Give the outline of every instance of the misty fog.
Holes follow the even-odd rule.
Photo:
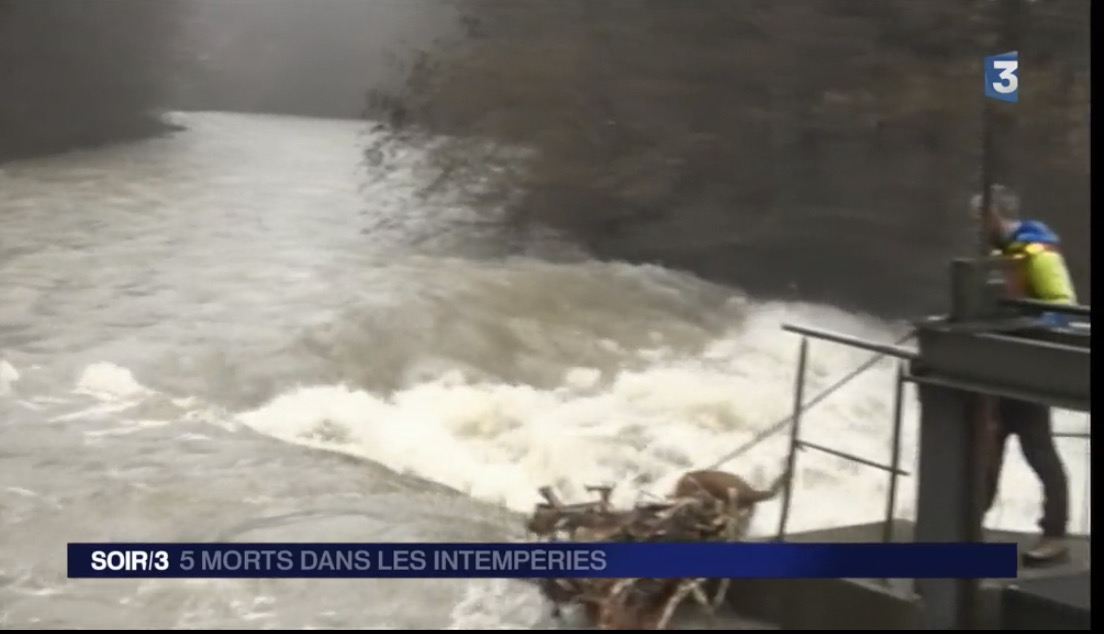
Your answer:
[[[184,0],[187,22],[183,40],[184,50],[197,51],[191,65],[184,70],[173,98],[176,107],[277,113],[356,119],[363,114],[367,89],[400,81],[414,52],[431,48],[437,41],[457,34],[455,10],[447,3],[433,0],[234,0]]]

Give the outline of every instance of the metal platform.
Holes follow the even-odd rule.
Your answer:
[[[962,325],[940,319],[917,324],[918,346],[923,355],[910,375],[912,381],[1052,404],[1061,408],[1088,412],[1091,398],[1091,333],[1066,330],[1024,327],[1004,332],[978,332],[974,324]]]
[[[981,413],[1000,396],[1054,408],[1091,412],[1091,307],[1037,302],[1008,296],[1005,273],[1019,264],[1006,258],[955,259],[950,268],[949,313],[913,322],[916,348],[866,341],[838,333],[791,325],[783,329],[801,336],[798,353],[788,466],[793,473],[800,449],[828,453],[887,474],[886,522],[796,535],[787,534],[787,520],[794,493],[790,484],[785,487],[776,539],[802,541],[968,543],[990,540],[1023,542],[1030,536],[982,531],[987,473],[992,443],[991,419]],[[738,583],[732,599],[751,615],[779,622],[783,629],[997,629],[1004,583],[956,578],[892,581],[852,579]],[[822,396],[807,403],[803,395],[810,338],[867,350],[877,355],[865,367],[885,356],[898,358],[898,376],[892,419],[887,421],[892,445],[889,465],[803,440],[801,433],[801,413]],[[918,459],[914,482],[916,489],[916,525],[892,521],[901,470],[900,449],[903,385],[914,384],[920,401]],[[1042,570],[1021,570],[1023,579],[1051,579],[1089,568],[1088,540],[1075,540],[1070,564]]]
[[[760,621],[774,623],[782,630],[896,630],[919,629],[917,625],[921,602],[913,590],[913,581],[906,579],[884,580],[866,579],[752,580],[732,580],[729,603],[737,613]],[[980,616],[982,629],[1001,629],[1001,595],[1006,586],[1037,580],[1052,579],[1090,570],[1091,546],[1088,537],[1075,537],[1070,539],[1071,555],[1068,563],[1045,568],[1022,568],[1017,580],[986,580],[982,583]],[[886,528],[881,522],[787,535],[787,542],[881,542]],[[986,540],[1028,545],[1034,535],[1003,531],[986,531]],[[892,542],[910,542],[915,527],[910,521],[893,522]]]
[[[1087,570],[1077,573],[1046,578],[1018,581],[1005,588],[1002,593],[1000,629],[1021,630],[1091,630],[1091,571]]]
[[[865,543],[882,542],[884,524],[880,522],[791,534],[787,536],[787,541],[801,543],[817,542],[840,543]],[[1020,567],[1018,581],[1047,577],[1089,569],[1091,562],[1091,542],[1088,536],[1074,536],[1069,539],[1070,551],[1069,562],[1063,565],[1044,568]],[[1017,532],[996,530],[985,530],[985,542],[1016,543],[1023,547],[1029,546],[1038,535]],[[915,525],[910,521],[898,520],[892,523],[892,543],[912,543]],[[988,585],[1008,585],[1014,580],[987,580]]]

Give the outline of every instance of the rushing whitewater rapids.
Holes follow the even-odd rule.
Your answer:
[[[0,176],[0,535],[0,628],[543,629],[552,626],[534,588],[510,581],[416,580],[66,581],[66,541],[480,541],[520,537],[518,513],[530,510],[539,486],[551,483],[573,498],[585,484],[615,483],[622,502],[665,490],[682,469],[709,464],[789,412],[798,341],[778,328],[783,321],[813,324],[889,342],[904,328],[820,306],[767,303],[661,268],[589,261],[553,239],[533,240],[524,257],[450,201],[416,198],[414,175],[395,173],[368,186],[358,159],[365,133],[357,123],[221,114],[178,115],[189,130],[169,138],[5,166]],[[876,460],[888,460],[894,365],[887,360],[807,414],[806,438]],[[883,512],[886,476],[828,456],[806,453],[800,456],[791,526],[798,529],[877,519]],[[988,518],[991,525],[1031,530],[1038,512],[1039,486],[1012,446],[999,508]],[[810,396],[863,362],[867,354],[818,342],[812,346]],[[1086,530],[1086,443],[1060,440],[1072,487],[1074,531]],[[780,435],[728,466],[760,485],[778,473],[787,443]],[[903,460],[914,459],[916,410],[909,401]],[[760,511],[756,529],[767,532],[778,522],[776,502]],[[1081,432],[1086,417],[1059,413],[1058,429]],[[914,481],[903,479],[899,515],[910,516]]]

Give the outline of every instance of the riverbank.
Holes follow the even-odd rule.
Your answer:
[[[39,156],[164,134],[173,128],[155,113],[169,105],[167,92],[177,68],[179,39],[186,7],[174,0],[153,3],[142,0],[115,0],[111,2],[75,2],[64,0],[6,1],[0,4],[0,60],[8,61],[0,74],[0,161]]]
[[[126,125],[114,129],[94,128],[64,128],[52,127],[44,134],[22,136],[8,132],[0,147],[0,165],[11,161],[41,158],[73,151],[94,149],[114,144],[165,136],[185,130],[183,126],[157,115],[147,115],[127,120]]]

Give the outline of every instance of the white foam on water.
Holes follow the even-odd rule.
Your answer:
[[[15,383],[19,380],[21,376],[14,366],[4,359],[0,358],[0,397],[10,393]]]
[[[109,363],[96,363],[85,368],[81,374],[74,393],[96,397],[103,400],[124,399],[143,396],[150,394],[150,390],[139,383],[128,369]]]
[[[715,341],[700,355],[684,358],[657,349],[649,366],[605,376],[591,368],[569,369],[558,389],[538,389],[527,385],[468,381],[454,370],[390,394],[375,394],[343,385],[306,386],[285,392],[259,408],[238,414],[233,421],[286,442],[364,457],[400,473],[413,474],[519,512],[527,512],[537,500],[536,488],[550,483],[570,499],[585,498],[584,485],[614,483],[616,500],[628,504],[644,495],[662,495],[682,471],[711,465],[770,424],[787,417],[791,409],[797,338],[780,330],[781,322],[810,315],[809,306],[760,305],[740,328]],[[803,437],[821,445],[888,464],[895,365],[884,360],[802,416]],[[833,456],[807,451],[799,455],[790,530],[802,530],[881,519],[885,513],[886,474]],[[1009,442],[1000,503],[987,519],[990,526],[1032,531],[1039,511],[1040,487],[1013,442]],[[74,392],[97,397],[98,403],[64,418],[121,413],[156,394],[138,382],[127,369],[103,362],[84,369]],[[867,353],[825,343],[814,343],[811,350],[806,400],[870,358]],[[1083,440],[1058,440],[1070,476],[1073,528],[1090,530],[1087,505],[1089,453]],[[777,434],[724,466],[762,484],[778,473],[788,447],[787,434]],[[899,334],[889,327],[824,308],[821,316],[835,326],[889,342]],[[909,393],[902,442],[902,464],[909,471],[916,465],[916,427],[914,398]],[[912,478],[900,479],[898,517],[911,518],[915,483]],[[1059,431],[1084,431],[1087,422],[1084,416],[1058,410],[1054,420]],[[764,506],[753,527],[759,532],[774,529],[778,504]],[[119,422],[131,429],[164,423],[146,416]],[[176,399],[173,405],[196,405],[196,400]]]
[[[261,408],[240,414],[236,420],[258,431],[297,444],[340,451],[454,487],[477,498],[524,513],[532,508],[539,485],[554,484],[570,499],[585,498],[584,484],[616,483],[615,499],[626,504],[644,494],[663,494],[682,470],[711,464],[766,426],[787,416],[791,407],[797,340],[779,327],[796,313],[808,314],[809,308],[763,304],[743,327],[717,340],[698,356],[681,358],[657,350],[652,365],[603,377],[587,367],[566,371],[562,387],[548,390],[502,383],[466,382],[452,373],[385,396],[338,385],[304,387],[282,394]],[[888,478],[884,473],[809,450],[799,457],[790,527],[792,531],[877,520],[884,516]],[[887,360],[874,367],[803,416],[804,437],[820,444],[888,464],[895,365]],[[532,629],[544,615],[542,602],[501,584],[471,581],[466,598],[454,608],[452,629]],[[991,526],[1032,531],[1040,508],[1040,487],[1012,442],[1008,448],[1000,503],[988,519]],[[869,359],[866,353],[818,342],[812,346],[807,399]],[[786,434],[778,434],[725,466],[762,484],[778,473],[789,443]],[[1089,530],[1085,501],[1088,463],[1083,442],[1058,441],[1070,474],[1074,530]],[[822,316],[835,325],[889,342],[897,338],[890,327],[825,309]],[[908,395],[901,458],[906,469],[914,469],[916,453],[915,397]],[[915,480],[901,478],[896,516],[912,518]],[[763,507],[753,528],[759,534],[776,529],[779,504]],[[1058,429],[1082,430],[1085,418],[1061,411],[1055,416]]]
[[[739,329],[715,341],[703,354],[689,358],[657,353],[655,362],[641,370],[625,370],[599,379],[590,368],[569,369],[560,388],[543,390],[524,385],[466,381],[453,372],[390,394],[375,394],[341,385],[306,386],[281,394],[262,407],[238,415],[237,421],[257,431],[295,444],[329,449],[367,458],[398,472],[414,474],[447,485],[482,500],[523,512],[530,510],[539,486],[552,483],[569,498],[581,498],[584,484],[617,484],[616,498],[627,503],[644,494],[662,494],[684,469],[709,465],[768,425],[789,415],[792,399],[796,338],[779,330],[782,320],[809,308],[765,304]],[[882,361],[803,417],[804,438],[882,463],[888,462],[895,365]],[[800,455],[791,528],[798,530],[880,519],[884,513],[888,476],[855,463],[809,451]],[[1032,530],[1039,508],[1039,486],[1011,442],[1002,489],[1002,506],[989,517],[1005,528]],[[807,399],[865,361],[868,354],[819,342],[813,345]],[[762,483],[778,473],[789,442],[781,433],[724,466]],[[1087,465],[1081,441],[1059,441],[1071,478],[1074,526],[1087,522],[1080,495]],[[825,317],[889,342],[898,334],[884,324],[871,334],[872,322],[825,310]],[[915,408],[910,394],[902,445],[902,463],[910,469],[915,463]],[[913,479],[901,479],[898,516],[912,517]],[[1060,411],[1055,420],[1061,430],[1083,430],[1084,418]],[[772,526],[778,510],[762,510],[756,525],[760,532]]]
[[[517,631],[548,628],[534,627],[549,618],[549,610],[536,587],[516,581],[496,579],[471,580],[466,587],[464,597],[453,607],[449,630],[510,630]]]
[[[285,391],[256,409],[216,419],[198,398],[168,398],[141,384],[128,369],[105,362],[87,366],[75,384],[74,393],[94,402],[63,418],[111,418],[120,428],[88,431],[89,437],[103,437],[181,418],[198,418],[232,428],[238,424],[286,442],[363,457],[401,473],[416,475],[521,513],[531,510],[539,486],[553,484],[569,499],[585,499],[584,484],[615,484],[615,500],[628,504],[644,495],[662,495],[683,470],[712,464],[791,411],[798,339],[780,330],[783,322],[811,322],[890,343],[901,334],[892,326],[829,309],[802,305],[753,304],[746,320],[693,356],[658,347],[645,353],[645,366],[604,372],[590,367],[567,368],[560,386],[549,388],[473,379],[446,365],[435,375],[391,393],[373,393],[346,385],[313,385]],[[888,478],[883,472],[808,450],[799,455],[789,529],[794,531],[878,520],[884,516]],[[883,360],[803,416],[803,438],[832,448],[888,464],[895,364]],[[527,586],[518,591],[518,584],[472,580],[452,612],[450,629],[531,629],[547,618],[546,607]],[[1040,510],[1041,488],[1012,441],[1008,447],[999,503],[986,519],[989,526],[1032,531]],[[868,360],[868,353],[817,341],[811,347],[806,400]],[[1080,440],[1058,440],[1070,476],[1073,531],[1090,532],[1088,444]],[[785,433],[775,435],[724,466],[762,485],[779,472],[789,444]],[[902,466],[913,471],[916,457],[915,396],[908,394],[902,442]],[[901,478],[896,516],[912,518],[915,479]],[[764,504],[752,529],[761,534],[776,528],[779,504]],[[1054,418],[1058,431],[1085,431],[1086,417],[1059,410]],[[163,420],[149,414],[152,408],[165,408]]]

